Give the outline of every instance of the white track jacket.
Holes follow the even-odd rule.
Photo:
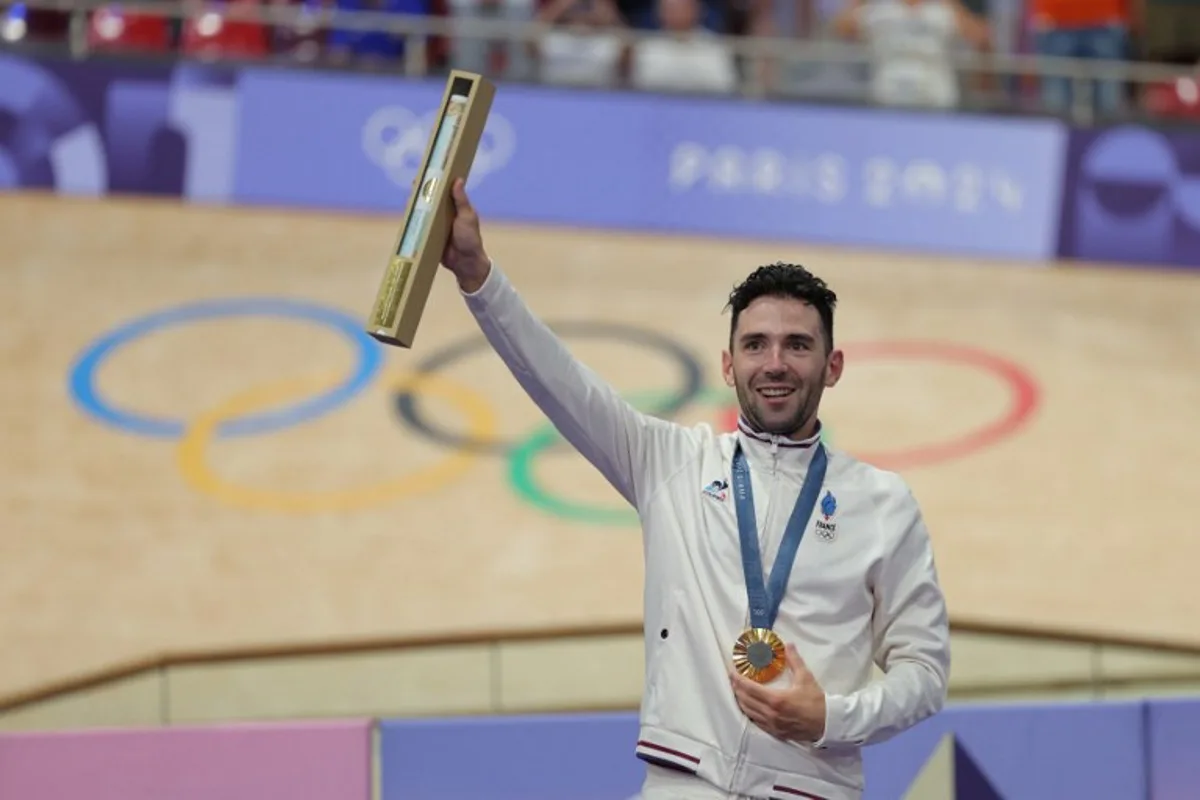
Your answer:
[[[639,513],[643,531],[645,566],[644,609],[645,678],[636,755],[649,762],[684,770],[732,794],[775,800],[857,800],[863,789],[860,746],[887,739],[942,709],[949,673],[948,621],[929,536],[916,501],[903,479],[828,447],[827,478],[820,495],[832,494],[837,508],[818,504],[800,546],[774,629],[785,641],[793,644],[827,695],[826,730],[820,742],[780,741],[748,721],[735,702],[728,675],[735,640],[750,623],[732,487],[731,457],[740,440],[750,469],[764,570],[769,571],[814,449],[811,444],[756,433],[743,425],[737,432],[719,433],[706,424],[687,426],[640,413],[582,362],[529,309],[495,263],[484,284],[463,298],[487,339],[525,391],[561,433]],[[886,674],[872,681],[872,661]],[[787,671],[775,685],[790,681]]]

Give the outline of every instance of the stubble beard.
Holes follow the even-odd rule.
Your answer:
[[[796,387],[796,391],[800,398],[800,404],[795,413],[781,422],[772,425],[766,424],[758,409],[758,395],[751,389],[740,381],[735,381],[736,391],[741,412],[753,428],[761,432],[772,435],[795,436],[810,423],[815,415],[820,397],[819,388],[816,396],[806,393],[803,386]]]

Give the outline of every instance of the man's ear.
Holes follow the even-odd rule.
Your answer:
[[[825,386],[831,388],[837,384],[843,372],[844,366],[844,354],[842,350],[838,349],[834,349],[830,355],[829,361],[827,365],[825,377]]]
[[[727,386],[731,387],[735,386],[732,357],[730,351],[726,350],[722,352],[722,374]]]

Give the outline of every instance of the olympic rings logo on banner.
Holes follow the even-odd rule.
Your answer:
[[[501,435],[496,407],[475,389],[446,375],[452,366],[474,355],[490,352],[481,332],[428,354],[406,373],[384,372],[381,345],[365,333],[358,319],[322,305],[291,300],[250,298],[199,302],[154,313],[115,328],[87,347],[72,367],[68,385],[78,408],[96,420],[125,432],[176,443],[176,465],[188,486],[227,505],[249,510],[300,513],[356,510],[439,489],[462,477],[479,458],[490,456],[506,460],[505,479],[521,501],[545,513],[574,522],[623,527],[637,525],[637,514],[624,504],[600,505],[573,500],[555,493],[537,478],[536,461],[557,448],[567,449],[559,433],[546,421],[523,435],[507,438]],[[320,325],[351,342],[356,362],[346,374],[297,377],[248,388],[190,420],[140,413],[120,407],[103,396],[96,385],[99,369],[121,349],[136,340],[162,330],[201,320],[241,316],[291,319]],[[288,491],[242,485],[223,476],[210,464],[209,449],[214,441],[276,432],[320,418],[342,407],[376,382],[382,373],[398,421],[409,430],[448,451],[432,465],[393,475],[371,485],[324,491]],[[1038,401],[1037,386],[1019,366],[984,351],[948,344],[880,342],[846,345],[847,356],[856,363],[882,358],[931,359],[983,371],[1008,388],[1008,404],[1002,415],[959,436],[902,451],[855,455],[888,470],[928,466],[980,450],[1015,432],[1031,415]],[[675,388],[635,393],[629,399],[640,411],[670,419],[694,407],[708,408],[715,426],[730,431],[737,417],[736,399],[729,388],[705,386],[703,366],[685,346],[665,335],[617,323],[572,321],[548,325],[560,336],[623,343],[664,356],[678,368]],[[462,432],[439,427],[420,408],[424,398],[434,398],[455,409],[466,424]]]

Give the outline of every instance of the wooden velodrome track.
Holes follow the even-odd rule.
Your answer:
[[[312,315],[342,316],[351,329],[370,306],[396,219],[0,195],[4,398],[0,544],[0,697],[163,651],[426,633],[639,621],[642,548],[633,521],[599,477],[545,434],[544,422],[480,339],[450,280],[438,281],[414,352],[387,350],[361,370],[359,341]],[[561,329],[582,358],[649,409],[684,398],[679,420],[727,423],[729,397],[719,381],[719,356],[729,321],[721,310],[731,284],[762,262],[797,259],[828,278],[842,298],[837,334],[849,353],[845,380],[828,396],[826,417],[835,444],[904,472],[926,510],[955,619],[1200,645],[1196,457],[1200,450],[1200,278],[1142,271],[1062,269],[800,246],[503,226],[485,221],[487,245],[535,309]],[[391,381],[423,365],[434,368],[405,415]],[[685,398],[690,367],[708,390]],[[179,309],[202,300],[215,304],[188,320]],[[163,311],[159,326],[128,327]]]

